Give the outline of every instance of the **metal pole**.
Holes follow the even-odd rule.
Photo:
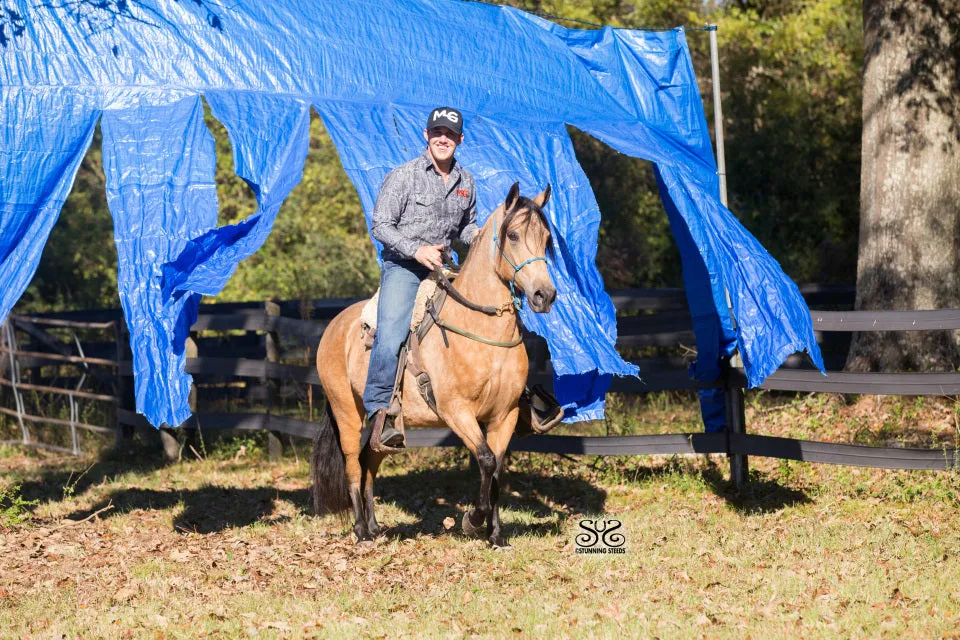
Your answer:
[[[716,152],[718,171],[720,199],[724,206],[728,205],[727,194],[725,157],[723,133],[723,122],[719,74],[719,63],[716,25],[707,25],[710,42],[712,85]],[[727,426],[728,434],[744,434],[746,430],[744,411],[744,391],[737,386],[731,386],[731,378],[728,371],[725,399],[727,414]],[[731,480],[738,491],[742,488],[747,478],[748,461],[746,455],[730,453],[729,455]],[[737,323],[732,310],[732,301],[728,290],[725,290],[728,308],[735,327]],[[743,367],[739,353],[735,353],[729,365],[733,367]]]
[[[714,109],[715,133],[715,138],[719,180],[720,200],[727,207],[727,196],[723,128],[723,122],[720,89],[717,35],[717,25],[707,25],[709,30],[712,74],[712,89]]]

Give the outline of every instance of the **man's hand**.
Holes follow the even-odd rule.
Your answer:
[[[421,264],[433,270],[442,267],[442,261],[441,252],[444,248],[444,245],[425,245],[418,248],[415,254],[415,259]]]

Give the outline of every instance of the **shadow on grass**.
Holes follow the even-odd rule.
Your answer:
[[[737,511],[744,514],[761,514],[775,512],[785,507],[810,503],[810,499],[805,492],[785,486],[773,480],[765,478],[754,472],[749,473],[748,480],[739,491],[731,481],[725,478],[720,467],[711,461],[701,475],[714,492]]]
[[[472,468],[454,469],[425,469],[394,476],[378,478],[375,487],[378,498],[417,518],[416,522],[388,527],[388,535],[405,538],[421,535],[432,535],[444,532],[443,520],[449,517],[454,518],[458,532],[465,505],[473,505],[479,490],[480,479],[479,472]],[[504,536],[558,534],[565,518],[577,513],[600,513],[604,509],[607,493],[580,478],[514,471],[505,473],[500,498],[501,509],[526,513],[545,521],[533,524],[514,522],[512,518],[502,518]]]
[[[138,510],[169,510],[183,503],[183,511],[173,522],[175,531],[205,534],[214,533],[236,527],[245,527],[270,517],[274,513],[277,500],[289,501],[304,508],[309,502],[308,490],[280,491],[270,487],[242,488],[206,486],[198,489],[180,490],[176,489],[162,490],[131,488],[113,491],[88,509],[79,510],[68,515],[69,519],[80,520],[112,504],[114,508],[102,514],[101,518],[108,518]],[[288,518],[267,519],[268,524],[284,521]]]
[[[90,507],[70,514],[69,519],[80,520],[112,504],[113,508],[100,516],[106,518],[138,510],[167,510],[183,504],[183,512],[174,520],[174,528],[180,532],[212,533],[235,527],[244,527],[265,519],[271,524],[281,520],[268,518],[274,513],[276,500],[290,501],[309,514],[309,490],[281,491],[271,487],[239,488],[208,486],[190,490],[119,489],[110,493]],[[378,479],[376,486],[378,498],[417,518],[417,522],[389,527],[389,534],[403,538],[444,533],[443,520],[451,516],[459,523],[464,510],[456,504],[471,504],[479,485],[479,477],[468,470],[426,470]],[[508,522],[504,526],[506,536],[525,534],[544,535],[558,532],[563,519],[576,512],[594,513],[603,511],[606,493],[582,480],[546,477],[524,473],[511,475],[504,487],[502,504],[507,508],[532,514],[539,518],[548,518],[547,522],[532,525]],[[512,495],[512,491],[520,492],[520,497]]]
[[[64,465],[45,469],[36,480],[26,480],[21,483],[21,495],[28,500],[37,500],[40,504],[61,501],[70,497],[83,495],[90,487],[99,484],[112,477],[131,472],[149,473],[166,465],[158,444],[160,436],[156,436],[157,443],[153,443],[150,436],[139,432],[136,437],[115,448],[106,449],[92,465],[79,460],[73,461],[69,469]]]
[[[703,483],[707,488],[737,511],[744,514],[757,514],[774,512],[788,506],[812,502],[804,491],[787,487],[754,471],[750,473],[748,482],[739,491],[730,480],[725,477],[726,461],[719,463],[710,456],[694,463],[694,459],[675,456],[664,464],[652,465],[640,458],[627,458],[629,463],[611,462],[619,477],[633,483],[655,482],[681,479],[681,483],[688,479],[697,484]]]
[[[114,490],[88,509],[76,511],[67,517],[78,521],[112,504],[112,509],[100,516],[106,518],[138,510],[170,510],[182,504],[183,510],[172,523],[176,530],[207,534],[261,522],[270,524],[283,520],[274,516],[278,499],[295,504],[304,514],[310,514],[309,490],[280,491],[270,486],[243,488],[207,486],[194,489],[164,489],[122,488]],[[508,538],[519,535],[557,535],[568,518],[576,514],[595,514],[604,512],[608,492],[575,473],[566,474],[551,467],[528,468],[505,473],[500,506],[522,516],[504,517],[504,533]],[[416,521],[387,527],[389,535],[403,538],[445,533],[444,520],[453,517],[458,532],[465,507],[473,504],[479,489],[479,471],[466,465],[443,468],[425,467],[377,478],[375,491],[379,501],[389,503]],[[787,506],[811,502],[805,493],[754,473],[745,487],[738,492],[724,476],[725,465],[710,458],[694,468],[679,458],[664,465],[630,464],[630,469],[620,468],[617,475],[629,482],[655,481],[680,474],[702,483],[738,511],[745,514],[774,512]],[[77,480],[77,472],[53,468],[36,480],[24,482],[20,490],[25,499],[49,502],[83,494],[92,486],[125,472],[149,473],[165,465],[160,451],[149,442],[139,441],[126,450],[108,452]],[[525,514],[539,520],[535,523],[523,522]]]
[[[169,510],[181,505],[183,510],[173,521],[174,529],[181,532],[213,533],[236,527],[245,527],[260,521],[271,524],[284,520],[272,517],[279,499],[298,506],[304,514],[311,514],[309,490],[281,491],[269,486],[246,488],[206,486],[195,489],[166,489],[120,488],[112,491],[89,507],[69,514],[68,519],[81,520],[111,505],[111,509],[99,517],[108,518],[139,510]],[[460,468],[447,469],[423,468],[409,472],[378,478],[375,487],[378,501],[387,502],[416,519],[413,523],[392,526],[386,521],[389,535],[403,538],[439,534],[445,531],[443,522],[448,516],[456,519],[458,532],[464,505],[472,504],[479,489],[479,474],[476,469]],[[601,513],[605,507],[606,493],[583,479],[526,472],[505,473],[501,497],[501,507],[531,515],[544,522],[534,524],[506,521],[503,533],[508,537],[525,534],[542,535],[558,533],[565,519],[576,513]],[[158,455],[155,464],[103,461],[94,465],[77,485],[74,495],[79,495],[90,486],[111,475],[132,470],[148,472],[164,464]],[[47,500],[62,499],[62,487],[68,473],[57,471],[31,486],[34,495],[43,495]]]

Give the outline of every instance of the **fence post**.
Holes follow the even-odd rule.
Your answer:
[[[10,361],[6,353],[0,353],[0,378],[5,378],[9,369]],[[8,317],[1,326],[0,324],[0,347],[8,348],[7,339],[7,323],[12,322]]]
[[[174,429],[166,426],[159,427],[159,433],[165,461],[170,462],[175,462],[179,460],[180,454],[180,446],[175,434]]]
[[[266,358],[267,363],[279,362],[280,358],[280,340],[277,331],[268,331],[265,338]],[[268,453],[270,461],[276,461],[282,457],[283,449],[281,434],[271,430],[268,434]],[[279,391],[279,382],[269,378],[268,372],[264,372],[264,383],[266,390],[266,407],[268,416],[272,411],[274,401]],[[265,301],[265,314],[269,317],[280,317],[280,306],[271,301]]]
[[[188,404],[194,419],[190,424],[195,425],[190,430],[187,441],[190,445],[195,447],[195,452],[202,452],[205,456],[205,448],[199,420],[197,417],[197,402],[198,392],[196,379],[193,379],[188,397]],[[198,341],[198,332],[190,332],[185,342],[185,354],[186,358],[199,358],[197,339]]]
[[[120,320],[114,325],[116,348],[115,356],[118,364],[113,384],[113,390],[116,401],[115,421],[118,432],[115,446],[119,447],[130,442],[134,436],[135,426],[122,423],[119,418],[121,409],[135,411],[135,402],[132,376],[124,376],[122,370],[122,363],[131,359],[129,344],[129,337],[124,317],[121,310]]]
[[[746,434],[745,409],[745,397],[744,390],[732,374],[735,368],[728,367],[726,371],[725,382],[726,380],[725,399],[728,435],[727,436],[727,447],[730,464],[730,474],[731,480],[737,490],[742,489],[747,479],[748,473],[748,460],[746,455],[731,452],[730,441],[732,434]]]
[[[164,457],[167,462],[175,462],[180,460],[181,454],[181,447],[176,435],[175,429],[170,427],[162,426],[159,430]],[[192,354],[190,348],[192,340],[188,337],[185,343],[185,351],[186,357],[196,357],[196,348],[194,344]],[[192,387],[188,400],[192,410],[194,407],[193,399],[194,397],[194,392]]]

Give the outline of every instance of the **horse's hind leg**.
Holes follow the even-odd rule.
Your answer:
[[[361,429],[362,423],[359,411],[347,387],[342,393],[334,396],[333,389],[327,399],[340,427],[339,436],[345,462],[345,471],[351,508],[354,519],[354,531],[358,542],[372,541],[375,536],[369,530],[362,489],[363,473],[361,462]]]
[[[375,516],[374,492],[373,488],[375,479],[379,466],[387,454],[375,452],[367,445],[361,453],[360,461],[362,469],[362,483],[363,511],[368,533],[375,538],[382,532]]]

